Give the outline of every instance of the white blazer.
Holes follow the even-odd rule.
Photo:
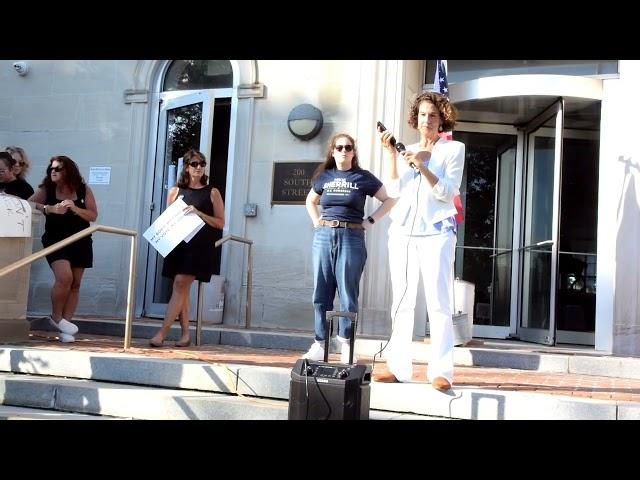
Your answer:
[[[402,159],[398,158],[399,179],[386,179],[385,183],[389,196],[400,198],[391,211],[392,229],[399,230],[406,234],[419,235],[425,234],[434,224],[457,214],[453,201],[454,196],[458,194],[463,174],[465,154],[465,145],[457,141],[450,141],[440,138],[434,146],[429,160],[424,163],[430,171],[439,179],[437,184],[432,188],[428,180],[406,165]],[[420,151],[419,143],[408,145],[407,150],[413,152]]]

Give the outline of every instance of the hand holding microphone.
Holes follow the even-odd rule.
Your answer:
[[[394,146],[397,151],[402,154],[407,150],[404,144],[400,142],[396,142],[396,140],[393,135],[389,139],[389,145]],[[382,132],[386,131],[386,127],[378,120],[377,125],[378,131],[382,133]],[[410,162],[409,164],[415,171],[417,168],[413,162]]]

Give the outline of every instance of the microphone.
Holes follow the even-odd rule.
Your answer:
[[[396,150],[401,154],[405,152],[406,148],[404,144],[400,142],[396,143],[395,144],[395,139],[392,138],[393,141],[394,139],[394,143],[390,143],[395,146]],[[409,165],[416,171],[418,171],[418,170],[414,163],[410,161]]]
[[[392,135],[389,139],[389,145],[396,147],[397,152],[402,153],[406,151],[406,148],[404,144],[400,142],[396,142],[396,138]],[[378,120],[377,127],[379,132],[383,132],[386,131],[386,127]],[[412,161],[409,165],[415,170],[418,170],[414,163]]]

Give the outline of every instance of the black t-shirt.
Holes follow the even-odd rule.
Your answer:
[[[0,191],[4,191],[4,193],[17,196],[25,200],[27,200],[32,194],[33,196],[34,191],[30,184],[24,180],[19,178],[17,178],[10,182],[4,183],[0,183]]]
[[[358,167],[345,171],[341,171],[335,168],[323,172],[313,181],[313,189],[321,198],[320,203],[322,212],[321,218],[327,220],[333,220],[346,221],[354,223],[362,223],[366,196],[374,196],[382,185],[381,181],[367,170]]]

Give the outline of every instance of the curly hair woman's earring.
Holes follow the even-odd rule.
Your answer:
[[[441,124],[438,128],[438,131],[441,132],[443,131],[443,128]]]

